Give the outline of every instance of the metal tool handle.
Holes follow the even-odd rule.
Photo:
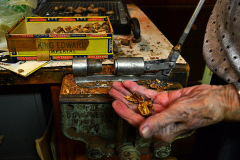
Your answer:
[[[205,1],[206,0],[200,0],[197,7],[196,8],[192,16],[185,29],[183,33],[178,42],[178,44],[182,46],[185,41],[185,40],[189,33],[192,27],[192,26],[196,19]]]
[[[184,31],[179,40],[178,44],[175,46],[174,46],[169,55],[167,59],[168,62],[175,62],[173,63],[175,64],[171,65],[171,69],[167,70],[166,70],[162,73],[167,76],[169,76],[172,70],[175,66],[177,60],[180,54],[181,50],[181,48],[184,42],[190,31],[192,26],[196,19],[205,1],[206,0],[200,0],[193,14]]]

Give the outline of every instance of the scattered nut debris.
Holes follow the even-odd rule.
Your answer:
[[[153,110],[153,107],[151,98],[148,98],[144,99],[143,96],[139,95],[138,94],[134,92],[135,93],[133,93],[130,95],[125,97],[129,102],[130,106],[132,104],[138,104],[138,110],[140,111],[141,115],[146,116],[150,115],[151,114],[151,110]]]
[[[91,82],[94,83],[99,83],[99,86],[106,85],[110,87],[101,87],[87,88],[84,87],[88,86],[94,86],[94,84],[88,83],[83,84],[80,86],[76,84],[75,80],[73,75],[66,75],[64,78],[64,82],[62,86],[61,94],[65,95],[80,94],[108,94],[108,93],[111,88],[112,83],[111,81],[105,82]],[[114,72],[113,69],[112,70],[110,66],[106,66],[102,67],[106,70],[100,74],[106,74],[106,72],[113,74],[113,73],[110,72]]]
[[[94,8],[94,4],[90,4],[89,7]]]
[[[83,15],[79,14],[75,14],[74,17],[81,17]]]
[[[18,73],[21,73],[25,71],[22,69],[18,69]]]
[[[109,10],[108,12],[107,9],[103,7],[94,7],[94,4],[91,4],[86,8],[82,6],[79,6],[75,8],[72,6],[68,6],[66,7],[66,12],[69,12],[71,14],[81,14],[86,13],[88,17],[89,16],[98,16],[100,12],[103,12],[107,14],[108,15],[113,15],[114,13],[114,11]],[[60,6],[55,6],[54,9],[55,12],[64,11],[65,9],[65,7],[62,5],[58,5]]]
[[[146,88],[156,90],[157,92],[161,92],[168,88],[170,88],[173,84],[174,83],[169,83],[162,81],[161,81],[157,79],[155,80],[139,80],[136,82],[140,85],[144,86]]]
[[[71,14],[74,13],[74,8],[72,6],[68,6],[70,7],[67,7],[67,11]]]
[[[99,7],[99,10],[103,12],[104,12],[108,11],[103,7]]]
[[[122,39],[121,42],[122,45],[129,46],[130,44],[130,40],[126,39]]]
[[[99,11],[99,8],[93,8],[91,11],[91,12],[96,13],[100,12]]]
[[[59,11],[63,11],[65,9],[63,5],[61,5],[58,7]]]
[[[145,50],[145,48],[141,47],[140,50],[142,52],[146,51]]]
[[[144,81],[147,83],[145,84],[151,84],[151,82],[153,81],[149,80]]]
[[[144,80],[138,80],[137,83],[140,84],[145,84],[147,82]]]
[[[158,84],[154,83],[153,83],[149,86],[152,88],[156,89],[160,86]]]
[[[107,11],[106,14],[111,15],[115,14],[114,13],[114,11]]]
[[[58,11],[59,9],[58,5],[57,7],[56,5],[54,8],[54,11]]]
[[[50,28],[47,28],[45,31],[45,33],[50,33]]]
[[[71,6],[68,6],[67,9],[68,11],[73,10],[75,9]]]
[[[117,56],[122,56],[126,54],[122,51],[118,51],[120,52],[116,53]]]

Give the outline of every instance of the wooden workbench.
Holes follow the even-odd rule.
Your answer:
[[[59,157],[60,160],[83,160],[88,158],[85,155],[86,150],[84,144],[81,142],[71,140],[67,138],[62,134],[60,121],[59,102],[60,85],[64,76],[72,73],[71,64],[73,63],[70,61],[65,61],[61,62],[55,61],[51,63],[35,72],[26,78],[11,72],[7,70],[0,70],[0,85],[17,85],[40,84],[50,84],[51,86],[53,105],[55,118],[55,122],[57,137],[57,142]],[[131,17],[136,17],[139,21],[141,26],[141,30],[142,40],[140,43],[131,43],[132,48],[129,48],[129,46],[121,46],[120,50],[121,49],[124,54],[120,56],[144,57],[145,60],[166,59],[171,50],[173,46],[167,39],[149,19],[138,7],[132,4],[129,4],[128,7]],[[189,72],[189,66],[183,58],[179,57],[176,67],[173,71],[171,76],[172,80],[179,81],[185,88]],[[132,39],[132,35],[128,36],[115,36],[114,38],[117,43],[119,43],[121,39]],[[107,64],[111,64],[114,62],[110,60],[107,60],[103,63]],[[151,156],[144,156],[143,159],[150,159]],[[117,159],[116,157],[110,158],[105,157],[102,159]]]
[[[142,41],[138,43],[132,43],[130,47],[121,45],[119,49],[122,54],[117,56],[138,57],[144,57],[144,60],[148,60],[165,59],[167,58],[173,46],[167,39],[149,19],[136,5],[132,4],[128,4],[129,14],[130,12],[131,17],[135,17],[139,20],[141,28]],[[70,61],[54,61],[43,67],[31,75],[26,78],[18,75],[7,70],[0,69],[0,85],[9,85],[32,84],[61,84],[63,76],[72,72],[71,66],[73,61],[69,60]],[[176,69],[181,70],[181,68],[186,69],[187,64],[185,60],[180,56],[177,62]],[[121,39],[127,39],[131,40],[133,36],[129,35],[125,36],[115,35],[114,39],[117,44],[120,43]],[[103,64],[113,64],[113,60],[106,60]],[[6,47],[0,48],[0,50],[6,49]]]

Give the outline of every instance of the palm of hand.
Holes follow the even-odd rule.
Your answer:
[[[129,81],[125,81],[123,84],[118,82],[114,82],[113,87],[108,94],[112,95],[116,99],[113,103],[113,107],[118,114],[127,121],[134,126],[139,127],[140,133],[142,136],[146,138],[153,135],[156,138],[168,142],[172,141],[175,137],[187,131],[195,129],[204,126],[216,123],[220,121],[224,118],[224,108],[222,103],[221,94],[218,87],[208,85],[204,85],[186,88],[179,90],[168,92],[157,92],[140,86],[133,82]],[[124,97],[132,93],[135,92],[145,97],[151,98],[153,101],[153,106],[154,110],[152,115],[146,119],[137,112],[137,105],[129,105],[127,101]]]

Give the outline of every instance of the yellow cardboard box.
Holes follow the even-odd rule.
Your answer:
[[[113,52],[113,30],[110,22],[108,16],[102,17],[23,17],[7,32],[6,37],[11,58],[15,60],[47,60],[47,58],[51,59],[62,60],[71,59],[76,56],[87,56],[88,58],[99,59],[108,58],[112,58]],[[45,33],[46,28],[54,29],[60,26],[63,27],[70,26],[74,27],[75,26],[80,25],[84,26],[89,23],[97,23],[101,24],[106,23],[109,28],[109,33]]]

